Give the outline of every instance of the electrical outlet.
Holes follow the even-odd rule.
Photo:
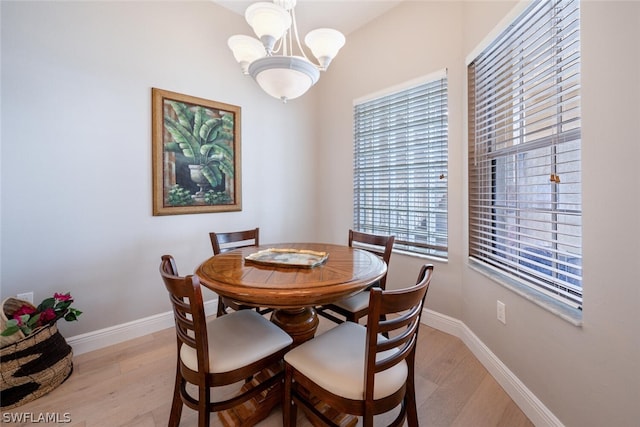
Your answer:
[[[26,301],[32,304],[33,304],[34,298],[34,293],[32,292],[27,292],[23,293],[17,294],[16,298],[21,300]]]
[[[497,319],[504,324],[506,324],[506,305],[502,302],[498,300],[497,303]]]

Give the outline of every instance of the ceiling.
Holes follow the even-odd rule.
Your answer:
[[[297,0],[295,11],[299,34],[302,39],[306,33],[315,28],[327,27],[336,29],[347,35],[372,20],[399,4],[402,0]],[[243,16],[247,7],[258,0],[251,1],[239,0],[212,0],[216,3]],[[253,35],[251,29],[247,23],[247,29],[243,33]]]

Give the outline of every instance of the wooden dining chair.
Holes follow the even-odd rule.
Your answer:
[[[382,414],[400,406],[400,411],[390,426],[401,426],[407,420],[409,427],[418,426],[414,379],[415,352],[422,311],[426,295],[433,273],[433,265],[425,264],[421,269],[415,285],[400,290],[383,290],[379,288],[372,288],[369,293],[369,314],[366,326],[350,322],[345,322],[298,346],[285,355],[285,380],[283,404],[283,422],[285,427],[296,426],[297,407],[301,406],[312,424],[336,425],[324,412],[318,409],[320,403],[332,408],[328,413],[343,413],[362,417],[362,426],[367,427],[373,426],[374,415]],[[384,314],[388,320],[381,320]]]
[[[358,323],[360,319],[368,314],[369,293],[368,289],[374,287],[378,287],[382,289],[386,289],[386,280],[387,274],[385,274],[379,281],[375,282],[366,290],[349,297],[340,300],[333,303],[317,307],[316,308],[317,313],[322,316],[337,323],[341,323],[347,321]],[[389,266],[391,256],[395,237],[391,236],[376,235],[372,234],[354,231],[350,229],[349,232],[348,242],[349,246],[367,250],[377,255]],[[345,318],[336,317],[338,314]]]
[[[169,422],[169,426],[179,426],[183,404],[198,411],[198,423],[200,427],[209,426],[210,413],[230,409],[256,398],[264,398],[263,392],[269,389],[268,397],[260,405],[255,417],[264,417],[281,399],[282,368],[280,364],[284,355],[293,343],[291,337],[275,325],[253,310],[242,310],[206,321],[199,279],[197,275],[179,276],[174,259],[171,255],[163,255],[160,267],[160,273],[168,292],[173,309],[177,341],[177,363],[173,397]],[[236,383],[243,384],[238,394],[230,398],[212,400],[212,388],[230,385]],[[264,380],[259,383],[251,381],[258,376]]]
[[[259,226],[258,228],[240,231],[226,232],[211,232],[209,234],[214,255],[216,255],[234,249],[253,246],[259,246]],[[255,307],[245,305],[222,296],[218,297],[217,317],[228,313],[228,308],[237,311],[243,309],[251,309]],[[257,307],[256,310],[261,314],[265,314],[273,310],[270,308],[263,308]]]

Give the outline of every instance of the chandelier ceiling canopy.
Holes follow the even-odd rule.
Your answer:
[[[228,40],[228,45],[244,74],[251,75],[266,93],[285,102],[302,95],[319,80],[320,71],[325,71],[340,49],[345,43],[345,36],[335,29],[325,28],[316,29],[309,32],[304,39],[305,44],[311,51],[318,63],[312,62],[305,53],[299,39],[294,9],[297,0],[273,0],[273,3],[265,2],[254,3],[246,9],[245,18],[258,38],[242,35],[231,36]]]

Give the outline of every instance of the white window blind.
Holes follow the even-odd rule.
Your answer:
[[[582,305],[581,177],[580,60],[579,1],[552,0],[535,2],[481,54],[468,67],[469,89],[469,256],[516,279],[576,308]]]
[[[447,81],[446,75],[386,95],[355,104],[354,109],[354,229],[363,232],[395,236],[395,248],[411,252],[446,257],[447,253],[447,182],[448,152]]]

